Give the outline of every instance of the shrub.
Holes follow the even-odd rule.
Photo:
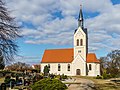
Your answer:
[[[10,79],[11,81],[10,77],[11,78],[10,76],[6,76],[4,82],[8,84],[9,82],[10,84]]]
[[[102,77],[103,75],[103,79],[107,79],[107,74],[105,73],[103,73]]]
[[[55,76],[54,74],[50,74],[49,76],[52,80],[53,78],[54,80]]]
[[[109,79],[113,77],[111,74],[109,74],[103,73],[102,77],[103,75],[103,79]]]
[[[3,76],[7,76],[5,75],[10,74],[12,73],[9,71],[0,71],[1,74],[2,72]]]
[[[52,79],[46,78],[48,79],[43,79],[37,82],[33,85],[31,86],[32,90],[63,90],[67,89],[67,86],[60,81],[61,80],[56,79]]]
[[[97,75],[96,79],[102,79],[102,76]]]
[[[0,77],[3,77],[4,76],[3,73],[0,73]]]
[[[15,73],[11,73],[11,76],[14,77],[17,75]]]
[[[61,78],[63,79],[67,79],[67,75],[62,74]]]
[[[107,74],[107,79],[109,79],[113,77],[109,74]]]
[[[25,74],[21,73],[17,73],[16,72],[15,77],[21,77]]]
[[[61,75],[60,77],[60,75],[56,75],[55,78],[60,80]]]

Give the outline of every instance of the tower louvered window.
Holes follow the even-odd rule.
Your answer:
[[[77,46],[79,46],[79,39],[77,39]]]
[[[80,45],[83,46],[83,39],[80,39]]]

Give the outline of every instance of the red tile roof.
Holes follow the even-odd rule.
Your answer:
[[[44,55],[43,55],[41,63],[71,63],[73,61],[74,57],[74,52],[73,48],[69,48],[67,49],[55,49],[45,50]],[[99,63],[99,61],[97,59],[95,54],[93,53],[91,53],[87,55],[87,63],[91,63],[96,62],[94,63]]]
[[[89,63],[94,63],[92,62],[96,63],[100,63],[100,62],[97,58],[95,54],[96,53],[89,53],[88,55],[87,53],[87,58],[86,62]]]
[[[44,63],[69,63],[73,61],[73,57],[74,53],[73,52],[73,48],[69,48],[71,49],[59,49],[45,50],[45,51],[41,62]]]

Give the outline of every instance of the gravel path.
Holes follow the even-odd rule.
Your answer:
[[[63,81],[66,83],[70,83],[72,84],[68,84],[68,89],[66,90],[96,90],[95,87],[94,82],[90,80],[81,78],[79,78],[75,77],[77,78],[73,78],[70,80]]]

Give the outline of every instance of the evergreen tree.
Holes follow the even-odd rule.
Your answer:
[[[45,76],[48,76],[49,72],[49,67],[47,65],[45,66],[43,71]]]

